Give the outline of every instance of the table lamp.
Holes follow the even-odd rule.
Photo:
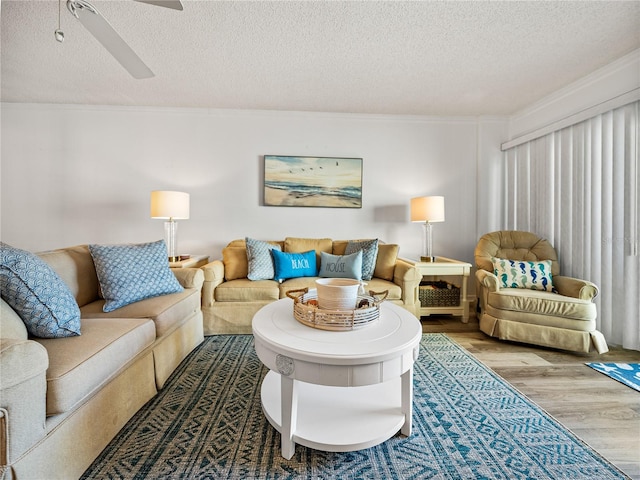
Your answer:
[[[423,223],[423,244],[421,261],[426,262],[432,262],[436,260],[433,254],[432,231],[432,224],[436,222],[443,222],[445,219],[444,200],[444,196],[427,196],[423,197],[411,198],[411,222]]]
[[[189,208],[190,198],[188,193],[173,191],[151,191],[151,218],[158,219],[166,219],[165,226],[165,240],[167,248],[169,262],[174,262],[179,260],[179,256],[177,252],[177,222],[174,220],[183,219],[189,219]]]

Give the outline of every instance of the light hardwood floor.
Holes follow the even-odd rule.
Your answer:
[[[586,366],[585,362],[597,361],[608,362],[640,362],[640,352],[612,347],[607,354],[580,354],[496,340],[480,332],[476,318],[471,318],[468,324],[462,324],[460,317],[444,316],[422,317],[423,333],[445,333],[526,396],[633,479],[640,480],[640,393]]]

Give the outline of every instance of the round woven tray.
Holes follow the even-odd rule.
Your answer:
[[[335,331],[347,331],[364,327],[379,319],[380,305],[387,297],[389,291],[379,292],[370,291],[368,295],[358,295],[356,304],[366,301],[369,306],[365,306],[351,310],[335,310],[321,309],[316,305],[307,303],[311,300],[317,301],[317,295],[315,289],[310,292],[307,288],[289,291],[285,294],[294,300],[294,317],[298,322],[314,328]]]

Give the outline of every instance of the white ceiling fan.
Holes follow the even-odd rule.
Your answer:
[[[154,74],[150,69],[126,43],[109,23],[92,4],[85,0],[67,0],[67,8],[82,24],[113,56],[135,79],[153,78]],[[180,0],[134,0],[136,1],[182,11],[183,7]],[[64,35],[59,26],[54,35],[58,41],[63,42]]]

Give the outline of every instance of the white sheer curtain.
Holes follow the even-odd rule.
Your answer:
[[[515,147],[505,150],[506,172],[504,190],[504,228],[531,231],[549,240],[556,248],[560,261],[562,274],[592,281],[600,287],[600,293],[596,300],[598,308],[598,327],[610,344],[640,351],[640,211],[639,118],[640,102],[635,102]]]

